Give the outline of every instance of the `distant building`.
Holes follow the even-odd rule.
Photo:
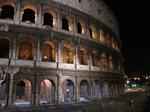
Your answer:
[[[111,11],[102,0],[30,0],[0,0],[0,100],[1,106],[10,107],[14,106],[28,105],[37,106],[43,104],[57,104],[79,102],[86,99],[91,100],[104,98],[119,95],[124,91],[124,81],[123,58],[120,51],[121,47],[119,32],[119,27],[115,17]]]

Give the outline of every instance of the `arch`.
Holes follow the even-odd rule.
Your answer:
[[[99,30],[99,34],[100,38],[99,38],[101,42],[105,42],[105,38],[104,31],[103,30]]]
[[[18,80],[15,86],[16,86],[16,88],[15,92],[16,90],[15,95],[15,105],[18,106],[22,106],[24,104],[30,105],[31,103],[31,93],[32,95],[31,89],[32,91],[32,86],[30,81],[26,79],[21,79],[19,80]]]
[[[62,102],[70,102],[74,101],[74,85],[72,81],[67,79],[68,80],[64,80],[63,82],[62,91]]]
[[[92,54],[92,62],[93,66],[97,66],[97,68],[100,64],[100,59],[99,55],[97,51],[93,51]]]
[[[14,3],[10,1],[1,1],[0,4],[0,14],[1,12],[0,18],[3,19],[13,20],[14,16],[14,14],[16,7]]]
[[[97,80],[96,79],[93,83],[93,95],[94,99],[101,99],[101,91],[100,82]]]
[[[112,69],[114,68],[114,64],[112,56],[109,56],[109,68]]]
[[[4,36],[0,36],[0,58],[9,58],[10,42],[10,39],[9,38]]]
[[[72,31],[73,29],[73,21],[71,17],[67,15],[63,15],[62,20],[62,29],[69,31]]]
[[[86,31],[86,25],[84,21],[82,20],[78,20],[77,23],[77,32],[84,35]]]
[[[6,90],[6,81],[2,80],[0,80],[0,102],[1,106],[0,107],[4,107],[6,102],[5,103],[6,93],[7,95]]]
[[[67,44],[63,46],[62,51],[62,62],[65,63],[73,63],[74,59],[73,52],[73,47],[71,45]]]
[[[90,33],[90,37],[94,39],[98,38],[97,37],[97,33],[96,28],[94,25],[90,25],[89,29]]]
[[[88,58],[87,54],[87,50],[84,48],[80,48],[78,52],[78,54],[79,64],[83,65],[87,65],[88,63],[88,59],[86,58]]]
[[[110,86],[111,91],[111,95],[114,96],[116,95],[116,90],[115,83],[112,79]]]
[[[112,45],[111,45],[114,50],[116,47],[115,41],[113,37],[112,36],[111,41]]]
[[[107,56],[105,53],[102,53],[102,67],[107,68],[108,67],[108,63]]]
[[[109,83],[106,79],[103,83],[104,87],[104,98],[109,97]]]
[[[80,83],[80,101],[87,99],[89,99],[89,85],[87,81],[86,80],[82,80]]]
[[[34,52],[33,50],[35,49],[33,49],[33,45],[30,40],[24,40],[20,43],[18,55],[18,59],[30,60],[34,60],[33,59],[34,54],[33,56]]]
[[[56,87],[55,89],[55,84],[52,80],[46,79],[41,82],[40,91],[40,96],[39,94],[40,98],[39,96],[40,102],[40,104],[48,104],[55,103],[55,91]]]
[[[54,43],[49,41],[47,41],[43,43],[42,50],[42,61],[46,61],[55,62],[55,56],[56,52]]]
[[[44,11],[44,20],[43,24],[45,25],[49,25],[53,27],[54,26],[56,25],[56,13],[53,11],[48,9]]]
[[[109,45],[110,45],[110,38],[109,34],[106,34],[106,44]]]
[[[22,19],[23,22],[31,23],[35,23],[37,14],[37,8],[34,6],[29,4],[25,6],[24,6],[22,14],[23,14]]]

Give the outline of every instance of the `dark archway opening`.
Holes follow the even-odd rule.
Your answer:
[[[2,10],[1,13],[0,18],[3,19],[13,20],[14,16],[14,7],[13,7],[9,5],[4,5],[6,6],[2,6]]]
[[[77,23],[78,31],[79,34],[82,34],[82,27],[80,23]]]
[[[0,39],[0,58],[9,58],[9,50],[10,46],[9,45],[9,41],[5,39]]]
[[[63,18],[62,21],[62,29],[69,31],[69,23],[67,19],[65,18]]]
[[[49,13],[45,13],[44,16],[44,25],[48,25],[53,27],[53,16]]]
[[[25,9],[24,12],[22,20],[23,22],[34,23],[35,23],[35,12],[31,9]]]

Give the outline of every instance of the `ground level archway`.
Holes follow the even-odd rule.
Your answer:
[[[101,99],[101,91],[100,82],[97,80],[96,79],[93,83],[93,95],[94,99]]]
[[[73,102],[74,100],[74,85],[72,81],[70,80],[65,80],[63,81],[62,92],[62,102]]]
[[[46,79],[41,82],[40,91],[40,99],[39,97],[40,101],[40,104],[50,104],[55,103],[55,85],[53,81]]]
[[[29,80],[25,79],[21,79],[16,83],[15,87],[16,85],[16,89],[15,92],[16,90],[15,95],[15,102],[14,102],[16,106],[27,106],[31,105],[31,100],[32,102],[31,95],[31,91],[32,87],[31,86],[31,82]]]
[[[89,98],[89,85],[87,81],[86,80],[82,80],[80,84],[80,101],[84,100],[88,100]]]
[[[0,107],[4,107],[5,105],[6,91],[6,82],[4,80],[0,80]]]

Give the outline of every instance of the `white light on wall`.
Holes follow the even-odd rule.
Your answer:
[[[44,59],[47,59],[47,56],[44,56]]]

